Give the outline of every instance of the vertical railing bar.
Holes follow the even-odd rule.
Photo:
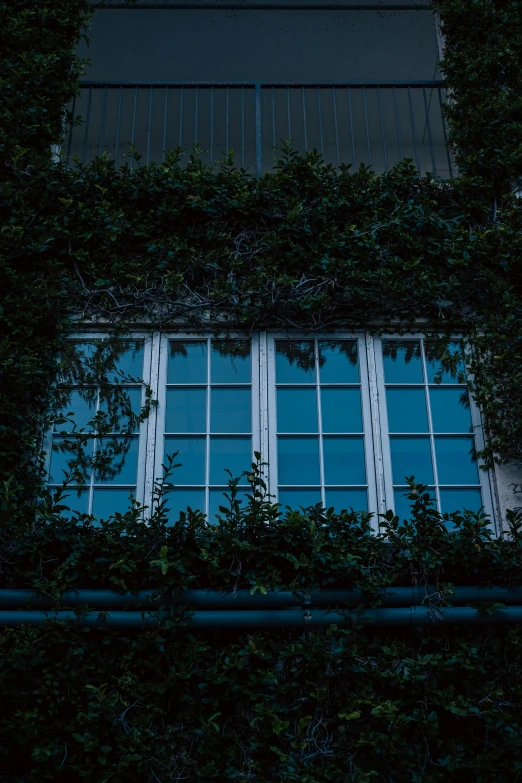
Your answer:
[[[353,120],[351,100],[351,88],[347,87],[348,108],[349,112],[349,118],[351,139],[352,157],[352,165],[354,169],[356,164],[355,155],[355,142],[354,135]]]
[[[242,147],[241,160],[242,162],[241,165],[243,169],[245,166],[245,136],[244,129],[245,131],[244,114],[244,88],[242,85],[241,90],[241,131]]]
[[[256,81],[255,88],[255,117],[256,139],[256,176],[260,177],[262,173],[262,115],[261,92],[261,83]]]
[[[445,119],[443,108],[442,98],[441,91],[441,87],[437,88],[438,93],[439,105],[441,113],[441,119],[443,131],[444,139],[449,170],[449,176],[452,177],[453,176],[453,172],[451,159],[451,155],[449,147],[448,138]]]
[[[167,85],[165,88],[164,111],[163,139],[162,144],[162,162],[165,162],[166,150],[167,127],[168,109],[168,91],[169,89]]]
[[[318,113],[319,128],[320,134],[320,140],[321,154],[324,158],[324,147],[323,136],[322,117],[322,113],[320,93],[320,89],[321,88],[317,87],[317,91]]]
[[[336,98],[335,94],[336,88],[332,87],[333,110],[334,114],[335,135],[336,143],[337,166],[339,167],[340,163],[339,136],[338,131],[338,124],[336,102]]]
[[[120,85],[119,92],[118,105],[117,126],[116,130],[115,153],[115,163],[117,163],[119,151],[121,120],[122,99],[123,93],[123,89]]]
[[[305,89],[306,88],[302,87],[302,98],[303,118],[304,138],[304,142],[305,152],[309,151],[308,150],[307,135],[307,127],[306,108]]]
[[[426,96],[426,90],[423,86],[422,90],[423,92],[423,97],[426,115],[426,119],[430,152],[433,168],[433,172],[437,177],[437,170],[433,146],[433,141],[431,129],[431,124],[429,116],[429,110],[428,102]]]
[[[393,96],[394,112],[396,129],[398,146],[399,154],[399,158],[401,161],[403,160],[400,122],[397,110],[396,93],[396,89],[397,88],[393,87]]]
[[[150,159],[150,144],[151,140],[152,118],[152,112],[153,92],[153,88],[151,85],[149,93],[149,113],[148,120],[147,143],[147,152],[146,163],[148,166]]]
[[[105,86],[103,90],[102,112],[100,132],[99,147],[99,154],[101,157],[103,146],[104,133],[105,123],[106,108],[107,96],[107,87]]]
[[[194,139],[194,145],[196,145],[198,141],[198,123],[199,101],[199,87],[196,86],[195,91],[196,89],[195,96],[195,116]]]
[[[86,117],[85,129],[84,140],[83,152],[82,163],[85,163],[87,154],[88,131],[90,120],[90,116],[92,96],[92,87],[89,88],[88,103]]]
[[[210,163],[213,164],[213,155],[214,139],[213,135],[214,117],[214,87],[211,87],[211,95],[210,128]]]
[[[74,127],[74,117],[76,101],[76,97],[74,95],[71,110],[71,118],[69,136],[67,151],[66,162],[66,168],[68,168],[71,154],[72,144],[72,138]]]
[[[386,172],[388,169],[388,165],[386,144],[384,128],[384,123],[382,109],[380,87],[377,87],[377,92],[378,104],[380,123],[382,143],[383,147],[384,169]]]
[[[291,127],[291,121],[290,98],[290,89],[291,88],[287,87],[287,120],[288,134],[288,138],[290,141],[292,136]]]
[[[134,146],[135,136],[136,115],[137,109],[137,102],[138,88],[136,85],[134,92],[133,118],[131,142]],[[131,157],[131,163],[130,167],[133,168],[134,161]]]
[[[364,87],[362,88],[363,98],[364,115],[365,121],[365,125],[367,144],[367,148],[369,164],[370,168],[372,166],[372,162],[371,147],[368,122],[367,109],[366,88]]]
[[[412,128],[412,134],[414,149],[416,164],[418,170],[420,171],[420,166],[417,145],[416,136],[416,132],[414,118],[412,103],[411,94],[411,89],[412,88],[408,87],[408,99],[409,103],[410,117]]]
[[[182,85],[180,91],[180,116],[179,123],[178,146],[182,148],[183,126],[183,99],[184,95],[183,91],[184,89]]]
[[[229,147],[229,89],[227,85],[226,90],[226,136],[225,151],[228,155]]]

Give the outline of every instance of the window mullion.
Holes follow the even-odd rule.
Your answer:
[[[260,433],[259,448],[262,463],[266,463],[269,461],[269,447],[270,431],[268,413],[268,360],[267,337],[266,332],[261,332],[258,337],[258,365],[259,369],[258,376],[258,387],[252,390],[259,400],[259,417]],[[261,474],[269,492],[270,490],[270,479],[268,467],[266,464],[261,468]]]
[[[386,412],[385,407],[386,403],[385,396],[382,397],[382,406],[380,391],[383,387],[382,351],[378,351],[379,362],[376,361],[376,343],[372,334],[366,333],[366,353],[368,376],[373,448],[375,468],[378,511],[383,514],[391,503],[387,499],[387,489],[390,494],[390,501],[393,496],[391,480],[391,469],[389,453],[387,463],[390,469],[385,471],[385,463],[383,451],[383,433],[387,433],[387,427],[385,423]]]
[[[147,420],[146,433],[145,472],[143,505],[147,506],[149,515],[152,513],[152,508],[155,476],[156,448],[161,448],[163,441],[163,433],[158,432],[158,411],[157,406],[152,406]],[[167,351],[161,351],[162,338],[161,333],[154,333],[151,340],[151,352],[149,372],[149,384],[153,400],[158,400],[159,388],[160,361],[167,362]]]
[[[319,461],[321,490],[321,501],[323,508],[326,508],[325,487],[324,451],[322,423],[321,393],[319,359],[318,340],[314,338],[314,350],[316,369],[316,389],[317,411],[319,446]]]
[[[210,508],[209,504],[210,494],[209,486],[210,482],[210,427],[211,383],[210,385],[211,378],[210,374],[211,368],[211,353],[212,349],[211,338],[207,337],[207,365],[206,408],[206,440],[205,463],[205,512],[210,523]]]
[[[425,392],[430,440],[431,454],[435,487],[435,492],[438,510],[442,513],[438,474],[438,469],[436,456],[434,432],[432,417],[430,394],[430,390],[428,380],[426,361],[424,343],[424,339],[420,339],[421,349],[421,353],[423,369],[424,385]]]

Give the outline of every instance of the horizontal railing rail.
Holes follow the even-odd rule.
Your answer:
[[[289,139],[297,152],[306,152],[315,149],[333,166],[348,164],[357,167],[362,163],[379,172],[385,171],[400,160],[411,159],[421,172],[431,171],[441,177],[451,177],[454,170],[443,111],[445,88],[441,81],[413,81],[397,82],[317,82],[299,81],[257,82],[161,81],[133,82],[83,81],[79,94],[69,107],[72,116],[79,119],[67,127],[61,156],[68,166],[75,159],[84,164],[104,152],[120,163],[132,144],[145,163],[165,161],[167,150],[179,147],[188,152],[198,144],[204,159],[212,164],[233,149],[235,163],[258,176],[274,167],[274,149]]]

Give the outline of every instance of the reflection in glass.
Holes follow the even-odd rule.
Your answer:
[[[89,501],[89,490],[80,490],[68,487],[66,492],[62,498],[59,505],[67,506],[69,510],[64,510],[60,512],[60,515],[66,519],[70,520],[74,517],[79,515],[88,513]]]
[[[166,406],[165,427],[165,432],[194,433],[206,433],[206,389],[196,388],[181,389],[177,388],[167,388]]]
[[[168,491],[165,496],[166,504],[166,511],[168,522],[170,525],[178,521],[181,511],[186,512],[189,506],[193,511],[200,511],[205,512],[205,493],[204,489],[174,489]]]
[[[166,436],[165,441],[164,454],[166,460],[167,456],[179,452],[173,464],[182,463],[180,467],[175,468],[170,475],[168,481],[174,485],[189,484],[205,484],[205,468],[206,438],[192,438],[176,437]]]
[[[250,342],[246,340],[229,340],[217,341],[212,341],[211,362],[211,383],[251,383],[251,367]]]
[[[211,432],[220,433],[246,433],[251,431],[251,388],[211,388],[211,401],[210,424]]]
[[[469,395],[467,390],[462,388],[429,388],[433,428],[434,432],[442,432],[467,433],[472,432],[472,425],[469,404]]]
[[[324,433],[339,433],[362,432],[361,396],[359,388],[321,388],[321,395],[322,427]]]
[[[232,478],[239,478],[243,472],[249,470],[252,462],[251,443],[251,438],[211,438],[210,445],[210,484],[227,484],[230,478],[229,474],[224,471],[231,470]]]
[[[386,383],[402,383],[406,384],[415,383],[423,383],[422,357],[421,354],[420,342],[411,340],[406,341],[394,340],[384,340],[382,344],[383,348],[383,360]]]
[[[143,363],[144,349],[143,342],[126,342],[119,343],[117,347],[117,351],[113,369],[106,372],[105,377],[109,383],[116,383],[135,382],[141,380],[143,375]]]
[[[293,438],[289,437],[278,437],[278,477],[280,485],[310,485],[319,484],[320,480],[319,463],[319,453],[318,438],[310,437]]]
[[[219,506],[222,506],[228,510],[231,508],[230,500],[226,496],[227,494],[230,498],[230,493],[228,489],[215,489],[209,491],[209,509],[208,520],[212,525],[217,523],[216,515],[219,514],[222,518],[225,513],[219,510]],[[245,490],[237,492],[236,499],[240,505],[240,509],[244,510],[248,503],[249,492]]]
[[[107,423],[112,419],[117,417],[117,422],[115,421],[111,430],[116,432],[123,430],[129,425],[129,417],[122,412],[130,407],[133,415],[139,415],[141,408],[141,402],[142,392],[140,388],[134,387],[125,387],[121,386],[116,390],[112,387],[102,387],[100,390],[100,403],[99,410],[107,415]],[[134,432],[139,431],[139,424],[137,424]]]
[[[340,513],[343,510],[348,510],[352,509],[355,511],[368,510],[368,502],[366,489],[326,489],[326,509],[333,507],[336,513]]]
[[[315,366],[314,341],[292,341],[276,340],[276,382],[280,384],[290,384],[315,383]]]
[[[437,462],[439,484],[479,484],[477,464],[472,458],[474,442],[472,438],[458,437],[435,437],[435,450]]]
[[[70,474],[72,463],[77,461],[78,457],[78,451],[66,448],[66,444],[70,444],[73,440],[73,438],[66,439],[54,437],[52,447],[48,483],[62,483],[65,479],[65,474]],[[84,464],[92,458],[94,439],[87,439],[87,442],[80,446],[80,464],[74,467],[74,479],[75,483],[82,483],[86,480],[88,483],[90,472],[90,466]],[[83,474],[86,467],[86,475]]]
[[[137,481],[137,473],[139,441],[138,437],[113,437],[103,438],[97,442],[97,454],[103,454],[103,465],[95,469],[94,479],[95,483],[110,484],[130,484],[135,485]],[[106,456],[109,462],[104,461]]]
[[[319,355],[320,377],[322,384],[331,383],[359,383],[359,372],[356,340],[350,340],[334,341],[319,341]]]
[[[393,484],[405,484],[405,476],[411,477],[413,475],[416,483],[429,484],[434,482],[432,463],[430,441],[428,437],[409,438],[405,437],[390,437],[390,443],[392,460]]]
[[[207,342],[184,342],[173,340],[169,342],[169,352],[167,374],[167,383],[172,384],[202,384],[207,383]]]
[[[125,514],[131,507],[131,495],[135,495],[135,489],[100,489],[96,488],[93,493],[93,500],[92,513],[96,518],[105,520],[117,513]]]
[[[363,438],[331,438],[325,437],[323,441],[325,484],[366,484],[366,476]]]
[[[457,511],[461,511],[464,509],[477,513],[483,504],[481,493],[480,489],[441,489],[440,493],[442,513],[451,513]]]
[[[412,512],[411,508],[415,501],[408,499],[409,490],[406,488],[394,490],[394,510],[396,515],[402,520],[411,520],[412,516]],[[436,498],[435,489],[432,486],[425,491],[425,494],[429,494],[435,501]],[[436,504],[432,507],[436,509]]]
[[[278,501],[283,507],[288,506],[293,510],[300,510],[300,507],[306,508],[312,505],[314,506],[319,503],[321,503],[321,493],[319,489],[306,489],[280,489],[278,495]]]
[[[443,369],[439,376],[442,366],[441,361],[432,357],[437,355],[440,356],[440,346],[425,341],[426,366],[428,379],[428,383],[434,383],[436,379],[443,384],[455,384],[465,382],[465,363],[463,358],[460,358],[457,365],[457,371],[455,375]],[[458,355],[462,357],[462,350],[458,343],[451,343],[448,352],[453,356]]]
[[[425,394],[424,388],[387,388],[386,392],[389,432],[429,432]]]
[[[92,431],[92,426],[89,426],[89,422],[93,419],[96,413],[97,397],[97,390],[94,388],[88,388],[81,391],[77,390],[72,390],[69,394],[67,402],[62,408],[60,412],[60,416],[68,416],[68,420],[54,425],[54,432],[87,431]]]
[[[298,432],[305,433],[310,432],[314,433],[318,431],[317,406],[317,393],[315,388],[277,388],[277,428],[279,432]]]

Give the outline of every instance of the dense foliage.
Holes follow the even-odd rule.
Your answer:
[[[106,158],[68,171],[52,161],[50,143],[59,139],[63,105],[75,90],[79,67],[71,52],[90,11],[86,0],[26,0],[0,4],[2,41],[0,151],[1,420],[0,587],[32,587],[58,595],[65,587],[162,588],[193,587],[275,589],[334,585],[372,587],[384,584],[517,584],[520,578],[520,520],[513,514],[511,538],[493,541],[481,518],[456,516],[457,533],[449,534],[423,499],[414,508],[412,526],[389,518],[386,541],[371,535],[364,515],[287,514],[259,498],[245,516],[232,511],[217,528],[209,528],[196,513],[167,529],[160,508],[148,527],[138,521],[138,509],[95,528],[87,518],[79,526],[62,518],[59,498],[41,490],[42,474],[38,452],[59,352],[77,314],[119,326],[146,319],[165,326],[181,316],[195,325],[226,317],[237,326],[324,329],[347,324],[367,327],[399,316],[406,330],[412,317],[426,317],[443,336],[458,330],[473,344],[474,391],[488,424],[490,459],[521,462],[521,213],[511,187],[519,181],[522,140],[522,25],[519,0],[438,0],[447,45],[444,72],[453,97],[447,111],[462,176],[445,184],[405,163],[379,178],[370,171],[331,170],[313,152],[301,158],[284,149],[277,170],[255,181],[226,161],[211,171],[195,158],[183,167],[174,151],[163,165],[118,169]],[[522,770],[520,633],[463,629],[398,635],[334,629],[325,633],[192,634],[169,628],[126,635],[49,625],[3,631],[0,637],[0,779],[22,782],[35,780],[148,781],[369,781],[516,780]]]

